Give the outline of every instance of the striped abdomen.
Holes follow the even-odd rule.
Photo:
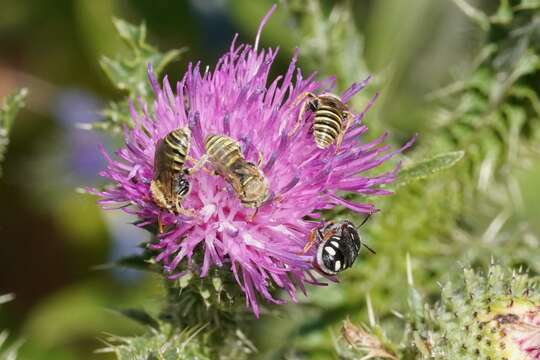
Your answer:
[[[268,182],[262,171],[254,164],[244,159],[242,155],[239,143],[235,140],[229,137],[222,135],[209,135],[205,141],[205,145],[206,153],[217,173],[224,177],[226,181],[230,183],[242,204],[247,207],[253,208],[257,208],[268,199],[269,195]]]
[[[155,161],[156,169],[166,166],[173,172],[182,172],[183,170],[186,157],[189,151],[191,135],[189,128],[181,128],[172,131],[168,134],[165,137],[157,146]]]
[[[313,133],[316,144],[319,148],[324,149],[334,143],[340,133],[341,133],[344,121],[341,110],[333,106],[325,104],[320,104],[315,111],[315,117],[313,127]]]
[[[239,161],[243,161],[240,145],[237,141],[224,135],[209,135],[205,141],[205,147],[206,153],[214,166],[219,172],[224,172],[231,168],[231,166]]]
[[[189,181],[185,177],[184,164],[190,148],[191,136],[191,131],[187,127],[177,129],[170,132],[162,139],[157,143],[154,158],[154,175],[150,186],[150,190],[152,197],[158,206],[174,213],[180,213],[180,202],[183,197],[186,196],[190,189]]]

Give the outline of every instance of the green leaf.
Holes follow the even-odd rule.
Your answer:
[[[9,133],[18,112],[24,105],[24,101],[28,93],[27,89],[23,88],[6,97],[3,102],[0,108],[0,163],[4,160],[4,156],[8,146],[9,142]],[[0,176],[2,175],[0,168]]]
[[[129,50],[127,54],[123,54],[114,58],[104,56],[100,61],[100,65],[107,76],[116,88],[126,93],[126,97],[115,102],[111,102],[103,112],[104,120],[88,125],[83,123],[82,128],[120,132],[124,126],[133,126],[129,110],[129,100],[139,99],[149,103],[152,92],[147,76],[148,64],[152,64],[155,73],[158,77],[167,64],[179,58],[186,48],[174,49],[163,53],[146,41],[146,27],[144,23],[137,26],[120,19],[112,19],[119,36],[127,46]]]
[[[454,151],[445,153],[439,154],[430,159],[418,162],[400,172],[397,179],[394,183],[395,188],[396,187],[402,186],[418,180],[426,178],[436,173],[449,168],[453,166],[464,157],[464,151]]]
[[[145,310],[137,309],[130,308],[130,309],[119,310],[121,314],[136,322],[145,326],[148,326],[158,331],[160,330],[160,325],[158,321],[147,312]]]
[[[120,258],[112,262],[99,265],[94,267],[94,269],[99,270],[103,270],[110,269],[114,267],[123,267],[132,269],[136,270],[147,271],[154,271],[153,265],[155,264],[151,258],[151,255],[146,252],[140,254],[136,254]]]

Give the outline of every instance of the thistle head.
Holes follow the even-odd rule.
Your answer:
[[[421,336],[416,338],[417,348],[428,352],[423,356],[438,359],[484,359],[531,360],[540,358],[540,297],[535,289],[536,285],[526,274],[520,271],[508,273],[501,266],[492,265],[485,276],[470,269],[464,270],[464,285],[455,291],[449,283],[443,288],[442,301],[438,306],[429,310],[425,320],[427,332],[419,332]]]
[[[105,154],[109,166],[101,174],[113,183],[105,191],[97,191],[104,207],[120,207],[139,218],[139,227],[160,223],[165,230],[148,246],[156,253],[155,260],[162,264],[164,273],[173,280],[188,271],[205,278],[214,267],[229,269],[245,296],[247,305],[258,315],[260,298],[275,303],[284,303],[276,295],[276,289],[284,290],[295,302],[297,290],[304,291],[306,283],[320,284],[313,266],[315,250],[303,252],[310,230],[320,225],[321,211],[343,206],[358,214],[375,212],[374,204],[345,200],[345,193],[365,195],[388,195],[390,191],[379,188],[395,179],[397,169],[372,177],[364,174],[385,162],[403,149],[390,151],[390,146],[382,144],[386,135],[367,143],[361,137],[368,129],[362,121],[365,111],[356,114],[339,148],[333,146],[323,151],[317,147],[306,118],[299,118],[305,93],[326,93],[330,81],[318,82],[313,75],[305,77],[296,64],[298,52],[294,54],[287,71],[275,78],[270,78],[271,66],[277,55],[277,49],[260,49],[258,45],[262,29],[273,10],[262,21],[254,45],[238,44],[234,38],[229,50],[218,61],[214,68],[201,67],[200,63],[190,64],[182,78],[173,89],[166,77],[160,85],[149,67],[149,78],[156,98],[152,104],[140,104],[142,111],[131,110],[135,128],[125,130],[125,145],[116,152],[117,158]],[[198,171],[189,176],[192,191],[181,200],[181,207],[188,211],[175,213],[157,205],[151,194],[156,144],[171,131],[185,126],[191,130],[191,144],[185,167],[191,168],[206,155],[205,141],[209,135],[218,134],[232,139],[240,147],[242,169],[217,169],[210,163],[205,171]],[[354,84],[339,97],[345,104],[367,84],[368,79]]]

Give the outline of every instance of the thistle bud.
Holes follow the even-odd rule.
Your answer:
[[[486,276],[469,269],[464,270],[464,287],[455,291],[449,283],[443,288],[441,302],[434,308],[427,308],[423,321],[423,329],[414,331],[415,335],[430,353],[422,356],[437,359],[490,359],[525,360],[540,359],[540,300],[534,285],[525,273],[520,271],[509,274],[497,265],[491,265]],[[418,344],[414,342],[417,349],[420,350]]]

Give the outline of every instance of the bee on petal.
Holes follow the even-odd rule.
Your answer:
[[[330,93],[325,93],[318,95],[311,93],[307,93],[303,104],[301,108],[295,128],[290,133],[290,135],[294,134],[302,124],[307,109],[314,114],[314,118],[311,130],[317,147],[321,149],[325,149],[335,143],[338,149],[347,130],[353,122],[354,117],[347,107],[337,95]]]
[[[305,253],[314,243],[318,243],[317,251],[315,261],[316,266],[322,271],[327,274],[332,275],[347,269],[351,267],[357,258],[362,246],[366,247],[370,252],[375,253],[372,249],[362,242],[357,229],[352,222],[346,220],[336,222],[330,222],[313,230],[310,234],[308,241],[304,249]],[[363,225],[367,219],[358,227]]]
[[[190,184],[186,176],[190,174],[190,170],[183,168],[189,152],[191,140],[191,131],[186,127],[174,130],[170,132],[162,139],[157,143],[154,158],[154,175],[150,185],[150,191],[153,199],[158,206],[175,214],[192,215],[191,211],[181,208],[181,201],[190,192]]]
[[[242,154],[240,145],[236,140],[224,135],[209,135],[205,140],[206,155],[213,166],[217,174],[224,177],[231,185],[234,191],[244,206],[250,208],[258,208],[269,198],[269,186],[266,177],[260,168],[260,161],[258,166],[244,159]]]

